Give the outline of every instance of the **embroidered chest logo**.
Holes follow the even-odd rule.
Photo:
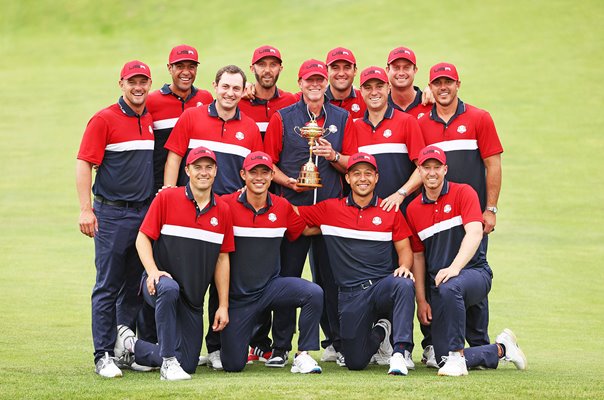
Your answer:
[[[204,104],[201,102],[197,102],[196,105],[198,107],[202,106]]]
[[[379,217],[377,216],[372,219],[372,223],[377,226],[381,224],[382,223],[382,219]]]
[[[218,225],[218,219],[216,217],[212,217],[210,220],[210,224],[215,227],[216,226]]]
[[[360,106],[358,104],[354,103],[351,107],[351,110],[354,112],[358,112],[360,110]]]
[[[329,133],[334,133],[338,131],[337,127],[336,126],[332,124],[333,125],[330,125],[328,129],[331,132]]]
[[[457,132],[461,134],[464,134],[467,130],[465,126],[466,125],[461,125],[457,128]]]
[[[277,216],[273,213],[270,213],[268,216],[269,221],[274,222],[277,220]]]
[[[417,119],[419,119],[423,117],[424,115],[424,113],[419,113],[417,117]]]
[[[452,209],[451,205],[450,204],[446,204],[443,209],[444,213],[450,213]]]
[[[388,138],[392,136],[392,131],[390,129],[386,129],[383,133],[383,136],[386,138]]]
[[[245,137],[243,133],[239,131],[235,134],[235,138],[239,140],[243,140]]]

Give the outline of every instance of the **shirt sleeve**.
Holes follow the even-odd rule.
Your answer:
[[[157,195],[153,200],[147,212],[139,230],[153,240],[158,240],[160,235],[161,229],[164,223],[165,215],[165,210],[164,205],[167,191],[164,190]]]
[[[92,163],[94,165],[100,165],[104,157],[105,149],[109,140],[109,128],[106,120],[97,114],[91,118],[87,125],[82,139],[77,157],[78,159]]]
[[[289,241],[294,241],[300,237],[306,226],[305,221],[296,213],[291,205],[285,200],[287,203],[286,207],[287,209],[287,225],[286,236]]]
[[[477,193],[472,187],[466,184],[460,184],[460,192],[457,198],[458,204],[461,211],[462,223],[465,225],[470,222],[478,221],[483,223],[484,221]]]
[[[412,251],[416,253],[419,252],[424,252],[425,248],[418,234],[417,229],[414,222],[412,216],[413,208],[411,203],[407,209],[407,216],[406,220],[411,232],[411,236],[410,239]]]
[[[264,139],[264,150],[272,159],[275,164],[279,161],[281,152],[283,147],[283,125],[281,116],[279,112],[276,112],[271,118],[268,124]]]
[[[225,228],[223,242],[220,251],[222,253],[227,253],[235,251],[235,244],[233,228],[233,224],[229,206],[226,202],[222,202],[221,207],[223,207],[222,216],[221,218],[225,221]]]
[[[342,147],[342,153],[346,155],[351,155],[356,153],[358,149],[356,128],[354,123],[352,117],[349,116],[345,126]]]
[[[176,123],[164,147],[168,150],[173,152],[183,158],[188,149],[191,126],[191,118],[190,116],[192,112],[198,110],[198,108],[191,108],[186,110],[185,110]]]
[[[412,233],[402,213],[398,211],[391,210],[390,212],[394,212],[395,216],[393,230],[393,240],[394,242],[402,240],[412,236]]]
[[[326,203],[330,200],[325,200],[323,201],[311,206],[298,206],[298,210],[300,214],[300,216],[309,227],[320,227],[325,218]]]
[[[493,155],[499,154],[503,152],[503,148],[501,143],[492,118],[488,112],[484,111],[479,121],[477,128],[477,142],[480,153],[483,159],[487,158]]]
[[[407,145],[409,158],[412,161],[418,159],[419,153],[425,146],[424,139],[418,122],[416,118],[409,118],[406,123],[407,126],[405,130],[406,134],[406,138],[405,140]]]

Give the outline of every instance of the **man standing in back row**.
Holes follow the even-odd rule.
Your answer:
[[[103,377],[110,378],[122,376],[122,372],[115,364],[113,351],[117,334],[117,324],[123,324],[133,328],[141,305],[141,298],[137,295],[140,279],[143,269],[135,247],[136,234],[146,213],[153,194],[153,154],[154,142],[151,117],[145,106],[152,81],[149,66],[137,60],[125,64],[121,71],[119,85],[123,93],[118,102],[96,113],[90,120],[84,133],[77,157],[76,174],[76,184],[81,212],[79,219],[80,230],[84,235],[94,238],[95,248],[96,282],[92,294],[92,330],[96,373]],[[91,203],[92,168],[98,168],[92,191],[94,195],[94,207]]]

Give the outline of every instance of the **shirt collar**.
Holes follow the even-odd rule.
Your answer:
[[[257,97],[253,98],[255,99],[250,100],[250,103],[258,105],[263,105],[269,102],[270,100],[275,99],[280,97],[279,89],[275,86],[275,91],[272,97],[268,99],[261,99]]]
[[[188,199],[194,204],[196,211],[197,218],[198,217],[206,213],[213,207],[216,205],[215,197],[213,192],[210,193],[210,200],[206,206],[202,209],[199,209],[199,207],[195,199],[194,198],[192,191],[190,187],[190,183],[187,183],[185,187],[185,194]]]
[[[171,89],[170,88],[170,84],[165,83],[160,90],[160,93],[164,95],[169,95],[171,94],[180,99],[180,97],[173,93]],[[198,90],[196,87],[192,86],[191,88],[191,92],[184,101],[187,102],[197,94]]]
[[[369,112],[370,111],[366,110],[363,117],[363,121],[370,126],[375,130],[376,129],[380,126],[384,119],[392,119],[394,112],[394,107],[390,104],[388,104],[383,119],[374,127],[372,123],[369,119]]]
[[[439,195],[439,198],[449,193],[449,183],[447,179],[445,178],[443,182],[443,186]],[[425,191],[425,187],[422,187],[422,203],[425,204],[432,204],[436,202],[435,200],[430,200],[427,196]]]
[[[296,103],[298,107],[304,114],[310,118],[307,108],[307,104],[305,103],[303,95],[302,95],[298,103]],[[317,120],[322,118],[324,115],[324,109],[329,103],[328,101],[323,103],[323,105],[320,112],[316,117]]]
[[[378,205],[378,197],[374,190],[373,196],[371,200],[367,206],[363,207],[354,202],[352,190],[348,195],[346,199],[346,205],[348,206],[352,206],[362,210],[371,207],[377,207]]]
[[[337,101],[341,101],[338,99],[339,100],[334,99],[334,97],[331,91],[331,88],[329,84],[326,90],[325,95],[329,101],[335,100]],[[351,86],[350,94],[345,98],[356,98],[356,91],[355,91],[353,86]]]
[[[131,107],[127,104],[123,98],[123,96],[119,96],[121,97],[118,100],[118,104],[122,112],[126,115],[132,117],[139,117],[144,115],[148,112],[147,111],[146,107],[144,108],[142,113],[140,115],[133,111]]]
[[[243,205],[245,207],[251,210],[255,215],[259,215],[264,214],[269,211],[269,210],[272,206],[272,200],[270,194],[271,193],[267,193],[266,206],[257,211],[255,209],[247,200],[246,191],[243,191],[238,197],[237,201]]]
[[[454,114],[449,121],[445,123],[438,115],[436,109],[436,104],[433,105],[432,108],[430,115],[430,118],[435,121],[441,123],[446,126],[447,126],[452,123],[455,119],[457,117],[462,114],[466,111],[465,103],[463,103],[458,97],[458,102],[456,110]]]
[[[218,115],[218,112],[216,106],[216,100],[214,100],[209,106],[208,111],[209,109],[209,115],[212,117],[223,119]],[[241,117],[240,112],[238,106],[236,109],[235,115],[229,120],[241,120]]]
[[[419,105],[422,101],[422,91],[417,86],[413,86],[414,89],[416,93],[415,97],[411,104],[405,109],[404,109],[395,103],[392,97],[391,93],[389,93],[388,98],[388,103],[394,108],[400,111],[407,112]]]

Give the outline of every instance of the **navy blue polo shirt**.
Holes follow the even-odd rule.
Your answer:
[[[231,215],[227,204],[212,193],[210,203],[203,209],[199,209],[188,184],[184,187],[170,188],[162,190],[153,201],[139,230],[154,241],[153,248],[154,258],[158,268],[169,273],[180,284],[182,300],[198,312],[203,312],[204,295],[213,278],[219,254],[232,252],[235,248]]]
[[[476,192],[468,185],[455,183],[445,180],[440,194],[437,200],[433,201],[427,198],[424,189],[422,195],[415,198],[409,205],[407,209],[407,220],[412,231],[411,245],[414,252],[424,252],[425,254],[427,272],[433,281],[440,269],[449,267],[459,252],[465,233],[464,225],[473,221],[483,222],[482,213]],[[465,268],[486,268],[491,273],[484,252],[479,248]]]
[[[150,198],[153,192],[153,156],[154,140],[151,117],[145,108],[140,115],[134,112],[127,104],[121,96],[118,102],[96,113],[89,121],[83,136],[77,158],[98,166],[95,181],[92,189],[93,193],[112,201],[121,201],[142,202]]]
[[[259,300],[267,284],[273,279],[278,276],[281,269],[280,245],[284,235],[292,242],[300,236],[305,227],[305,223],[294,211],[289,202],[285,199],[272,194],[268,195],[265,207],[257,211],[249,203],[245,193],[236,192],[230,195],[226,195],[221,198],[229,205],[233,221],[233,229],[237,251],[230,254],[230,261],[231,275],[229,296],[231,306],[236,306]]]
[[[354,287],[368,280],[382,278],[392,273],[399,266],[393,264],[392,251],[393,242],[403,240],[411,236],[411,232],[402,214],[393,210],[386,212],[379,205],[381,199],[375,194],[368,206],[361,207],[355,203],[351,193],[348,197],[340,199],[329,199],[312,206],[299,207],[298,211],[308,226],[316,226],[320,228],[327,247],[330,263],[336,283],[340,287]]]

